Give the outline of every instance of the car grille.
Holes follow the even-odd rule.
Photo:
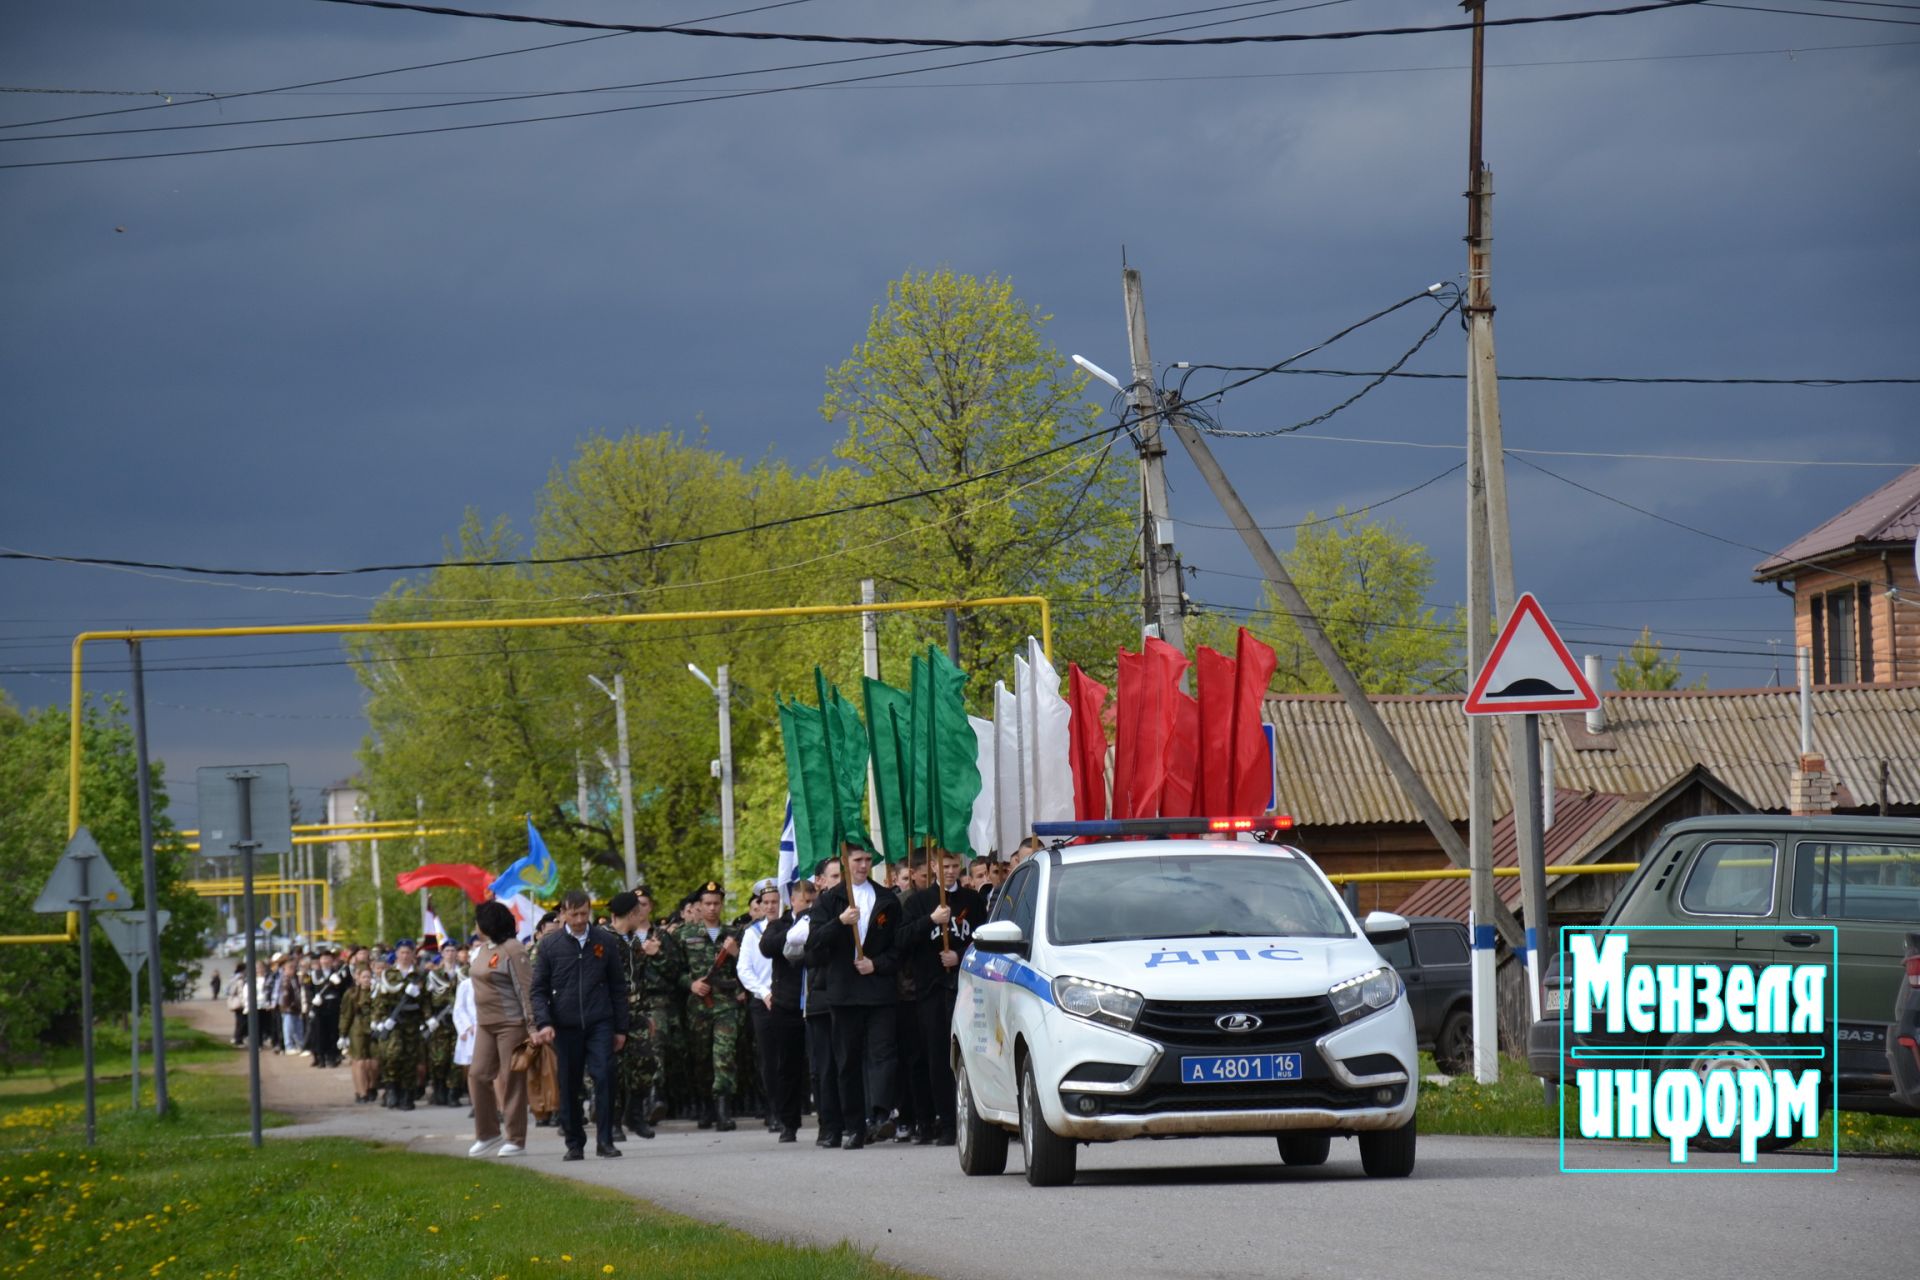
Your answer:
[[[1348,1089],[1325,1079],[1293,1082],[1248,1082],[1194,1085],[1153,1082],[1134,1094],[1102,1100],[1101,1111],[1111,1114],[1145,1114],[1173,1111],[1213,1111],[1278,1110],[1314,1108],[1336,1111],[1395,1105],[1404,1097],[1405,1085],[1390,1086],[1392,1101],[1380,1102],[1376,1089]]]
[[[1255,1051],[1266,1047],[1291,1046],[1338,1028],[1340,1021],[1326,996],[1226,1001],[1147,1001],[1135,1025],[1136,1034],[1187,1049],[1218,1049],[1235,1052]],[[1215,1019],[1229,1014],[1251,1014],[1261,1019],[1260,1028],[1250,1032],[1227,1032],[1216,1025]]]

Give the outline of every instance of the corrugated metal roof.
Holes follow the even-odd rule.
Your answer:
[[[1554,825],[1546,831],[1544,843],[1548,866],[1577,861],[1599,840],[1637,812],[1640,802],[1621,795],[1590,791],[1576,791],[1555,787]],[[1402,915],[1439,915],[1463,921],[1468,919],[1471,888],[1466,879],[1433,880],[1418,888],[1395,909]],[[1492,837],[1493,866],[1518,866],[1518,846],[1511,812],[1496,822]],[[1519,877],[1495,878],[1495,891],[1509,907],[1519,902],[1523,887]]]
[[[1758,580],[1791,575],[1798,561],[1815,561],[1850,549],[1858,545],[1913,541],[1920,532],[1920,467],[1911,468],[1815,528],[1757,566],[1753,572]]]
[[[1704,764],[1727,786],[1761,810],[1786,811],[1789,779],[1799,760],[1798,694],[1792,689],[1603,694],[1607,731],[1590,739],[1579,714],[1542,716],[1543,739],[1552,743],[1556,788],[1631,796],[1654,792],[1696,764]],[[1331,695],[1269,695],[1265,715],[1277,728],[1279,809],[1302,825],[1418,823],[1420,819],[1378,759],[1342,699]],[[1920,806],[1920,681],[1891,685],[1825,686],[1813,692],[1813,742],[1842,787],[1841,807],[1865,806],[1878,800],[1882,762],[1888,762],[1887,801],[1895,806]],[[1456,696],[1380,697],[1372,701],[1451,821],[1465,821],[1468,813],[1467,719]],[[1494,813],[1509,811],[1505,733],[1495,731]]]

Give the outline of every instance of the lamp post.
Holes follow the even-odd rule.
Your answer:
[[[589,674],[587,678],[615,704],[618,754],[617,772],[623,824],[623,846],[625,885],[630,887],[639,881],[635,844],[629,740],[623,676],[616,673],[611,688],[596,676]]]
[[[721,664],[717,669],[717,681],[711,680],[697,665],[690,662],[687,669],[714,693],[718,704],[719,759],[717,763],[721,790],[721,814],[723,857],[723,885],[730,885],[734,874],[735,858],[735,835],[733,789],[734,784],[730,723],[731,689],[728,664]]]

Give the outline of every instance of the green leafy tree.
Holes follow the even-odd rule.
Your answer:
[[[855,469],[859,496],[876,497],[945,486],[990,472],[1093,431],[1101,412],[1084,394],[1084,381],[1041,336],[1048,316],[1016,299],[1011,281],[941,270],[908,274],[890,284],[885,303],[874,308],[865,339],[829,377],[821,413],[847,427],[835,455]],[[1120,600],[1137,571],[1137,519],[1128,470],[1116,455],[1127,439],[1118,434],[1048,456],[1002,476],[871,511],[859,523],[870,549],[859,558],[892,599],[1040,594],[1055,602],[1058,643],[1067,652],[1103,655],[1109,666],[1116,641],[1137,639],[1138,627]],[[1036,621],[1004,611],[980,612],[961,619],[960,666],[970,671],[998,670]],[[938,618],[888,623],[911,636],[888,644],[897,653],[945,641]],[[982,679],[968,690],[977,708],[990,696],[991,680]]]
[[[35,914],[31,905],[68,842],[69,716],[65,709],[51,707],[24,714],[0,694],[0,799],[8,818],[0,827],[0,863],[13,890],[0,905],[0,932],[13,935],[58,933],[64,929],[64,916]],[[82,713],[81,817],[136,903],[143,903],[135,751],[123,705],[111,699],[86,703]],[[0,1070],[31,1060],[46,1043],[72,1043],[78,1038],[80,997],[78,949],[69,943],[0,947]],[[188,858],[167,815],[162,762],[150,759],[154,812],[155,858],[160,907],[172,914],[162,938],[160,962],[167,991],[176,995],[186,991],[216,918],[213,906],[183,885]],[[91,942],[96,1016],[124,1015],[129,1003],[129,974],[102,930],[96,928]]]
[[[1463,634],[1459,618],[1443,621],[1425,601],[1434,581],[1433,555],[1390,522],[1371,520],[1340,508],[1323,522],[1309,512],[1292,548],[1282,557],[1297,587],[1364,689],[1373,694],[1413,694],[1458,689],[1461,673],[1458,653]],[[1335,688],[1277,596],[1267,587],[1261,609],[1248,622],[1249,629],[1276,649],[1277,665],[1272,687],[1279,692],[1326,693]],[[1237,620],[1210,614],[1189,627],[1189,639],[1231,653]]]
[[[1681,688],[1682,673],[1677,659],[1665,655],[1663,648],[1651,635],[1650,628],[1644,627],[1641,634],[1628,651],[1617,656],[1612,672],[1615,688],[1624,691],[1660,691]],[[1699,690],[1707,688],[1707,680],[1704,676],[1684,688]]]

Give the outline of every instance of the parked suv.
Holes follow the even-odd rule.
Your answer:
[[[1008,880],[963,962],[952,1030],[959,1163],[969,1176],[1003,1172],[1010,1132],[1019,1134],[1030,1184],[1071,1183],[1080,1143],[1141,1136],[1252,1135],[1275,1137],[1283,1162],[1315,1166],[1327,1160],[1333,1136],[1358,1136],[1362,1167],[1371,1176],[1406,1176],[1414,1167],[1418,1050],[1406,985],[1369,940],[1406,934],[1402,917],[1373,912],[1362,929],[1315,863],[1295,848],[1232,840],[1148,840],[1055,847],[1023,864]]]
[[[1906,934],[1903,973],[1893,1026],[1889,1028],[1887,1051],[1896,1099],[1920,1115],[1920,931]]]
[[[1664,952],[1672,962],[1743,964],[1816,963],[1831,956],[1837,934],[1838,969],[1829,988],[1829,1016],[1837,1023],[1839,1104],[1846,1110],[1919,1115],[1920,1110],[1895,1098],[1887,1048],[1888,1018],[1904,978],[1905,935],[1920,926],[1920,819],[1727,815],[1671,823],[1603,917],[1601,925],[1663,926],[1671,932],[1632,938],[1635,963],[1657,961]],[[1554,1080],[1562,1076],[1560,1022],[1570,975],[1549,974],[1548,1015],[1529,1029],[1529,1061],[1535,1073]],[[1695,1071],[1773,1065],[1740,1035],[1724,1031],[1699,1040]],[[1656,1036],[1576,1036],[1569,1027],[1565,1042],[1655,1047]]]
[[[1470,937],[1464,924],[1444,917],[1409,917],[1409,935],[1373,939],[1380,954],[1399,973],[1405,985],[1420,1048],[1432,1051],[1439,1070],[1454,1075],[1472,1070],[1472,1053]]]

